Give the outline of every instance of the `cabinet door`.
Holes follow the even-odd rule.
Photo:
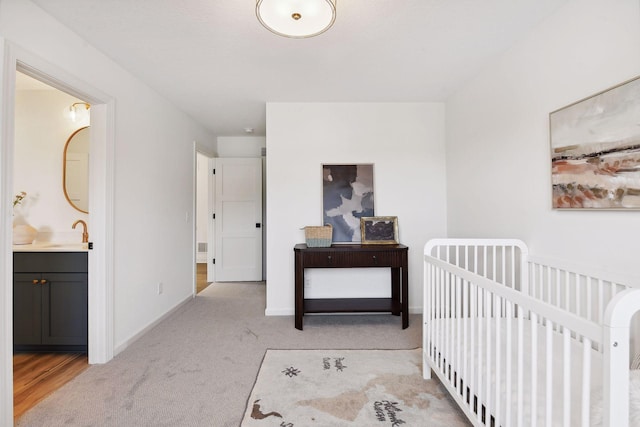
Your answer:
[[[42,277],[48,281],[41,287],[42,291],[42,344],[65,345],[87,345],[88,319],[88,275],[84,273],[43,273]]]
[[[35,273],[14,273],[14,280],[13,291],[14,295],[13,314],[14,345],[36,345],[41,344],[42,298],[40,279],[42,275]]]

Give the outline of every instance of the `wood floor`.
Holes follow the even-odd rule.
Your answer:
[[[50,394],[61,387],[88,367],[87,353],[18,353],[13,355],[14,393],[14,420],[18,418]]]
[[[207,263],[197,263],[196,276],[196,283],[197,293],[199,293],[209,285],[207,282]]]

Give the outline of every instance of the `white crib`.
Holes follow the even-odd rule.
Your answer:
[[[585,271],[579,271],[530,256],[524,242],[508,239],[435,239],[426,244],[424,254],[424,310],[423,341],[424,377],[430,379],[432,369],[474,426],[593,426],[625,427],[629,425],[629,351],[631,318],[640,308],[640,290],[611,278],[607,280]],[[593,411],[600,406],[601,414]]]

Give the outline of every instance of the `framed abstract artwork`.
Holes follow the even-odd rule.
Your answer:
[[[398,244],[398,222],[396,216],[381,216],[377,217],[361,217],[361,226],[362,244]]]
[[[374,195],[373,164],[322,164],[323,198],[323,224],[329,224],[333,226],[333,243],[361,243],[360,218],[374,216]]]
[[[640,77],[639,77],[550,113],[550,135],[552,162],[552,207],[558,209],[640,209]]]

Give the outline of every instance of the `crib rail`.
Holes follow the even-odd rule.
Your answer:
[[[589,270],[583,266],[571,265],[567,263],[558,263],[552,260],[539,257],[528,256],[529,284],[529,295],[582,317],[600,324],[604,322],[605,309],[617,294],[631,287],[634,281],[627,277],[617,277],[613,272],[604,272],[593,269]]]
[[[640,306],[640,290],[631,290],[617,282],[604,281],[529,259],[525,243],[509,239],[436,239],[425,245],[424,339],[425,378],[429,377],[431,367],[475,426],[591,426],[592,389],[604,390],[605,425],[626,426],[628,403],[613,402],[623,391],[611,389],[613,377],[624,391],[627,386],[629,316]],[[638,305],[620,308],[624,315],[616,316],[610,305],[621,300],[638,299]],[[626,358],[627,362],[622,370],[616,366]]]

